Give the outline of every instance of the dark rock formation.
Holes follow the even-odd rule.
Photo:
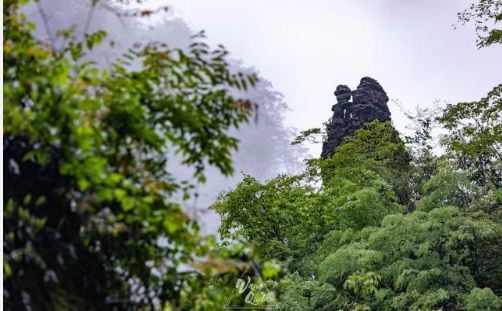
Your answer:
[[[359,86],[352,92],[349,87],[345,85],[339,85],[334,93],[337,99],[337,104],[332,106],[333,116],[328,126],[328,139],[324,142],[321,157],[326,158],[334,154],[335,150],[342,142],[345,137],[353,134],[366,123],[374,120],[389,121],[391,113],[388,108],[387,103],[389,99],[381,85],[375,80],[369,77],[365,77],[361,79]]]

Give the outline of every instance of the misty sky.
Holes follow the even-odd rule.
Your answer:
[[[406,109],[413,110],[415,106],[432,106],[435,98],[452,102],[476,100],[485,95],[492,87],[501,82],[502,63],[500,59],[502,48],[497,46],[478,50],[475,45],[475,34],[471,25],[454,30],[452,25],[456,23],[456,13],[469,6],[471,0],[352,0],[348,1],[334,0],[298,1],[276,0],[174,0],[164,1],[154,0],[150,5],[168,4],[173,7],[174,15],[182,18],[194,30],[205,29],[210,43],[223,43],[229,50],[233,58],[242,59],[244,64],[255,67],[263,77],[271,81],[275,89],[284,94],[286,102],[291,109],[286,116],[286,123],[299,129],[318,127],[330,117],[330,108],[334,101],[333,92],[337,84],[348,84],[352,89],[356,87],[361,77],[370,76],[378,80],[392,99],[399,99]],[[392,100],[389,104],[397,128],[403,130],[406,120]],[[320,153],[320,145],[312,148],[315,154]]]

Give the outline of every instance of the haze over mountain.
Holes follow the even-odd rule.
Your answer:
[[[207,169],[207,183],[198,185],[193,194],[194,198],[185,203],[191,214],[202,222],[203,231],[214,233],[219,223],[217,215],[206,209],[215,199],[219,192],[230,189],[242,178],[242,174],[249,174],[261,180],[266,180],[280,173],[295,173],[302,167],[302,160],[307,156],[305,148],[289,145],[295,136],[294,130],[285,125],[284,117],[288,108],[281,93],[275,90],[270,82],[262,76],[255,87],[235,95],[239,98],[248,99],[259,106],[249,123],[232,132],[239,140],[239,150],[234,153],[233,160],[235,174],[229,178],[220,174],[216,168]],[[70,6],[68,1],[60,0],[45,1],[40,1],[42,9],[48,18],[51,36],[59,29],[75,25],[77,37],[82,35],[90,15],[90,21],[87,31],[105,29],[115,44],[112,50],[105,44],[88,57],[104,66],[110,65],[111,61],[136,43],[146,43],[152,41],[166,42],[170,47],[185,49],[190,45],[192,35],[197,32],[189,28],[184,21],[168,13],[160,12],[165,18],[148,26],[144,19],[120,17],[107,8],[98,4],[91,16],[89,1],[81,0],[72,2]],[[38,21],[37,35],[48,40],[47,32],[42,21],[39,8],[32,3],[25,11],[30,19]],[[177,178],[190,179],[193,172],[179,163],[175,165],[177,158],[174,154],[170,169]],[[246,68],[241,61],[235,60],[230,65],[236,70],[243,70],[250,73],[259,71],[254,68]],[[58,38],[55,43],[59,47],[63,42]]]

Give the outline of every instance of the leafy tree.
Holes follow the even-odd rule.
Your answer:
[[[473,179],[480,185],[491,184],[498,188],[502,187],[502,83],[490,91],[486,97],[476,102],[471,102],[459,103],[455,105],[448,105],[444,110],[439,120],[444,127],[449,130],[449,134],[444,138],[444,143],[448,149],[455,154],[461,168],[470,170]]]
[[[453,159],[435,159],[428,144],[428,128],[424,128],[417,140],[424,143],[410,154],[389,123],[371,122],[343,142],[330,159],[310,161],[305,174],[301,176],[281,176],[263,185],[247,177],[248,181],[222,197],[216,206],[222,217],[222,226],[227,238],[245,237],[248,241],[254,242],[270,256],[277,256],[288,268],[281,287],[283,291],[279,308],[295,310],[422,310],[467,308],[467,297],[472,289],[486,287],[496,293],[500,292],[502,254],[500,249],[501,228],[491,215],[480,211],[492,211],[486,207],[493,203],[493,191],[476,185],[466,172],[458,169]],[[405,215],[398,196],[410,188],[397,186],[397,179],[415,186],[420,185],[423,189],[415,190],[418,210]],[[315,232],[317,237],[306,243],[281,243],[274,230],[259,230],[275,224],[288,228],[291,219],[297,220],[286,241],[298,241],[301,237]],[[431,170],[421,173],[420,180],[406,170],[410,168],[409,159],[413,156],[412,166],[424,160],[423,167]],[[321,174],[323,186],[315,186]],[[301,264],[292,265],[290,259]]]
[[[289,262],[288,266],[294,270],[300,270],[307,275],[309,269],[304,272],[300,266],[304,266],[301,261],[310,252],[315,250],[314,246],[329,229],[329,213],[327,209],[328,205],[324,203],[327,199],[318,192],[314,187],[303,184],[303,176],[289,176],[281,175],[263,184],[249,176],[245,176],[243,180],[233,191],[221,195],[217,201],[211,207],[221,216],[220,236],[224,239],[244,238],[255,246],[261,252],[265,259],[275,258],[283,262]],[[309,231],[305,232],[307,226]]]
[[[438,172],[428,180],[424,184],[421,190],[423,194],[417,204],[417,210],[425,211],[429,211],[435,208],[449,206],[456,206],[466,209],[472,206],[476,189],[471,182],[467,174],[463,172],[456,171],[454,165],[445,159],[439,163]]]
[[[334,185],[326,189],[326,193],[330,199],[328,206],[332,206],[331,221],[331,228],[346,228],[361,229],[368,226],[378,225],[385,216],[392,213],[402,212],[403,208],[397,203],[397,199],[391,186],[387,183],[373,171],[361,167],[359,172],[353,172],[351,179],[347,176],[340,178],[336,175]]]
[[[364,170],[374,171],[373,172],[391,186],[398,198],[399,203],[403,204],[407,204],[409,200],[409,194],[407,193],[405,179],[407,178],[410,167],[409,164],[411,159],[407,148],[390,122],[383,122],[376,120],[366,124],[351,137],[346,137],[341,145],[337,147],[335,154],[329,159],[321,160],[319,164],[324,184],[328,187],[337,183],[341,179],[346,179],[351,181],[358,180],[358,176],[362,174],[361,181],[369,180],[365,176]]]
[[[502,198],[502,85],[498,84],[486,96],[478,101],[468,102],[463,102],[445,107],[438,119],[439,123],[450,132],[443,139],[443,144],[456,162],[458,171],[454,172],[467,175],[475,187],[471,186],[468,193],[471,201],[480,203],[474,209],[482,209],[489,212],[493,217],[499,221],[502,214],[500,209]],[[478,37],[478,47],[485,47],[502,42],[501,30],[494,28],[496,23],[502,18],[502,2],[497,0],[480,0],[463,13],[459,13],[459,20],[465,23],[474,20]]]
[[[488,287],[500,292],[501,255],[499,242],[502,232],[499,225],[489,220],[487,215],[480,213],[475,216],[463,213],[459,209],[451,207],[437,208],[429,213],[417,212],[406,215],[389,215],[383,221],[381,227],[364,229],[361,233],[336,231],[327,238],[323,247],[334,250],[319,264],[319,278],[330,283],[341,293],[344,289],[343,284],[353,283],[361,279],[361,271],[366,270],[366,282],[371,282],[364,286],[367,295],[374,297],[367,302],[372,308],[384,310],[422,309],[453,309],[461,306],[462,297],[478,285]],[[363,286],[365,282],[351,287]],[[375,273],[370,277],[369,272]]]
[[[279,176],[263,184],[248,175],[233,191],[222,195],[212,207],[221,217],[220,235],[225,239],[245,238],[262,250],[266,259],[276,258],[285,263],[291,271],[299,271],[303,276],[312,273],[311,258],[316,246],[328,232],[334,229],[347,228],[361,229],[367,226],[376,225],[388,214],[403,211],[393,189],[386,179],[393,181],[395,177],[387,172],[387,166],[397,170],[396,163],[405,168],[408,164],[408,155],[403,143],[396,135],[395,131],[389,123],[373,122],[357,132],[353,138],[349,138],[339,147],[332,159],[311,162],[310,173],[294,176]],[[309,182],[319,174],[323,174],[324,185],[321,189]],[[309,231],[305,232],[307,226]]]
[[[434,151],[435,143],[433,132],[438,126],[437,117],[439,110],[434,110],[417,108],[415,114],[404,112],[411,124],[411,128],[413,132],[412,136],[405,136],[407,146],[411,157],[411,161],[409,171],[409,176],[406,178],[408,186],[407,192],[409,193],[410,200],[407,207],[409,212],[415,209],[416,202],[420,199],[423,194],[424,185],[430,178],[438,173],[438,166],[439,158]]]
[[[347,300],[339,301],[340,298],[345,298],[337,296],[336,290],[329,284],[313,280],[304,280],[297,272],[284,277],[281,283],[281,287],[283,290],[282,300],[278,306],[278,310],[285,311],[300,311],[323,310],[333,310],[337,305],[345,303]]]
[[[439,159],[433,156],[428,144],[423,142],[420,150],[409,153],[400,139],[396,139],[392,128],[388,123],[372,122],[347,139],[337,149],[332,158],[325,160],[311,160],[305,174],[300,176],[281,176],[263,185],[249,177],[232,192],[225,194],[215,206],[222,217],[222,231],[226,238],[244,237],[255,244],[269,256],[275,256],[283,262],[289,272],[281,284],[282,293],[279,309],[290,310],[452,310],[462,308],[491,308],[498,305],[502,278],[501,227],[492,209],[497,199],[497,193],[491,186],[480,187],[466,171],[458,168],[456,160],[445,156]],[[423,188],[414,192],[417,199],[417,209],[407,215],[397,196],[410,188],[396,186],[398,180]],[[429,170],[421,172],[420,180],[408,172],[410,156],[412,168],[421,164]],[[316,235],[306,243],[293,243],[312,233]],[[427,133],[422,132],[416,141],[428,141]],[[286,241],[275,232],[288,232]],[[316,183],[322,174],[323,186]],[[478,292],[475,288],[488,288],[483,292]],[[481,297],[486,297],[487,301],[484,305]],[[271,230],[275,225],[281,230]]]
[[[466,306],[465,310],[471,311],[478,310],[487,310],[485,311],[494,310],[492,311],[499,310],[502,306],[502,304],[499,298],[488,288],[481,289],[479,288],[474,288],[465,299],[466,301]]]
[[[43,310],[66,309],[126,309],[172,307],[192,310],[190,305],[182,305],[192,288],[194,270],[182,274],[180,267],[191,264],[213,247],[215,243],[199,237],[197,224],[185,215],[172,196],[190,189],[190,183],[177,181],[169,173],[168,151],[181,154],[184,164],[195,169],[194,178],[204,182],[204,170],[208,164],[216,167],[224,174],[232,174],[231,153],[237,146],[237,140],[226,133],[248,119],[252,105],[248,102],[238,101],[228,94],[231,89],[244,89],[255,82],[256,77],[230,72],[225,59],[226,51],[222,48],[212,50],[199,38],[195,38],[189,52],[171,50],[161,43],[153,43],[131,49],[105,70],[84,58],[87,54],[107,37],[104,31],[88,34],[82,41],[75,39],[71,30],[62,30],[57,34],[65,38],[67,45],[57,50],[33,37],[35,26],[18,12],[25,1],[8,0],[4,4],[4,199],[4,306],[8,310],[28,309]]]
[[[322,132],[320,128],[313,128],[303,131],[295,138],[291,144],[293,145],[297,145],[302,143],[306,141],[312,143],[322,143],[322,139],[318,139],[320,138],[315,136],[323,135],[323,139],[326,134]]]
[[[420,111],[413,118],[415,131],[405,144],[389,122],[371,121],[350,137],[346,137],[330,159],[308,159],[305,174],[298,176],[281,176],[262,184],[248,177],[233,191],[223,195],[214,207],[222,217],[221,233],[228,239],[243,237],[263,250],[268,258],[277,257],[287,269],[281,285],[279,310],[500,310],[502,290],[502,254],[500,217],[501,187],[501,87],[497,86],[481,101],[449,105],[441,111]],[[480,47],[499,42],[498,30],[479,25],[492,19],[499,20],[500,2],[482,0],[460,16],[461,22],[476,19]],[[438,125],[448,130],[441,141],[446,152],[438,157],[434,152],[432,131]],[[293,143],[298,144],[305,140],[316,142],[323,132],[320,128],[303,131]]]
[[[480,48],[489,46],[498,43],[502,43],[502,30],[495,28],[497,23],[502,20],[502,1],[498,0],[480,0],[469,7],[469,8],[462,12],[458,13],[459,22],[465,25],[466,23],[473,22],[475,26],[476,33],[478,37],[477,42],[477,46]]]

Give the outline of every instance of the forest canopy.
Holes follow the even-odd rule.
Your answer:
[[[212,207],[221,217],[220,235],[228,240],[243,238],[255,244],[267,260],[279,260],[281,268],[278,310],[499,310],[502,306],[502,188],[502,85],[498,84],[478,101],[449,104],[439,110],[422,110],[410,117],[416,126],[411,136],[400,138],[390,121],[367,122],[352,135],[345,137],[332,156],[308,160],[305,173],[293,176],[279,176],[266,182],[260,182],[248,176],[233,190],[222,195]],[[500,19],[502,7],[500,1],[481,1],[458,15],[461,22],[475,21],[478,33],[478,46],[483,47],[498,43],[497,30],[481,24]],[[305,130],[293,143],[326,141],[330,128]],[[338,105],[347,105],[347,86],[340,86]],[[441,152],[437,151],[433,131],[440,127],[445,134],[440,137]]]

